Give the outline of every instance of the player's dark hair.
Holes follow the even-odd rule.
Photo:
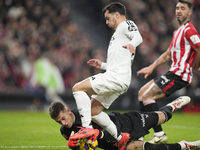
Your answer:
[[[102,10],[103,14],[104,13],[108,10],[110,14],[111,13],[119,12],[120,15],[122,15],[126,16],[126,7],[122,4],[118,2],[113,2],[105,6]]]
[[[177,3],[179,2],[182,3],[186,3],[191,11],[193,9],[193,5],[192,0],[178,0]]]
[[[52,119],[55,119],[57,116],[58,118],[58,116],[61,110],[62,111],[64,112],[66,108],[63,103],[59,102],[54,102],[52,103],[51,104],[49,108],[49,113]]]

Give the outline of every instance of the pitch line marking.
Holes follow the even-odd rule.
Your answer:
[[[162,125],[169,128],[181,129],[194,130],[200,130],[200,128],[196,127],[180,126],[181,125],[168,125],[164,124],[166,125]]]
[[[1,146],[0,148],[7,149],[8,148],[13,149],[17,149],[30,148],[64,148],[69,146]]]

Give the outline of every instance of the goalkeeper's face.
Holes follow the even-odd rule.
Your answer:
[[[60,111],[59,115],[54,119],[55,121],[64,126],[67,128],[71,128],[75,120],[75,116],[74,115],[70,110],[71,109],[67,108],[63,111]]]

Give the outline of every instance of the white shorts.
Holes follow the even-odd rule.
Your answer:
[[[115,100],[122,94],[127,91],[128,87],[127,85],[121,82],[116,80],[112,75],[113,74],[105,73],[101,73],[94,76],[90,77],[89,77],[91,85],[93,89],[98,95],[92,95],[92,98],[97,99],[95,100],[99,101],[107,110],[113,102]]]

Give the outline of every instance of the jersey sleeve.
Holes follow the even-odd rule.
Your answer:
[[[124,30],[126,36],[130,38],[132,40],[129,42],[128,43],[133,45],[135,48],[140,44],[141,44],[143,40],[141,35],[136,25],[133,21],[129,20],[126,21],[126,26]]]
[[[195,28],[188,28],[190,29],[186,30],[185,35],[185,37],[190,44],[193,49],[195,49],[195,48],[200,46],[200,36],[196,30]]]

